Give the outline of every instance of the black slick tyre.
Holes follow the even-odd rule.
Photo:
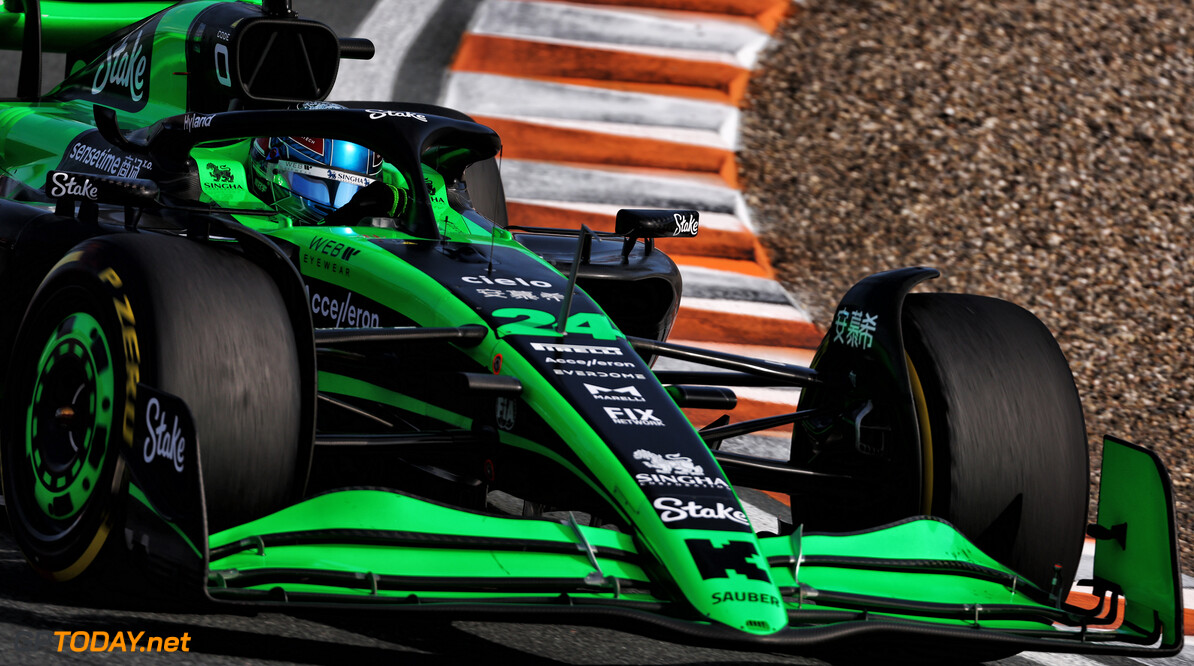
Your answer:
[[[980,548],[1047,591],[1054,584],[1056,564],[1061,566],[1057,582],[1063,592],[1069,589],[1081,554],[1088,498],[1088,465],[1085,428],[1081,406],[1068,364],[1050,332],[1036,317],[1016,305],[991,298],[958,294],[910,294],[904,305],[903,329],[926,455],[926,509],[954,524]]]
[[[300,460],[300,383],[295,339],[285,305],[272,278],[238,254],[187,240],[144,233],[95,238],[78,245],[46,276],[25,315],[14,348],[0,425],[3,486],[12,534],[31,565],[48,579],[64,581],[78,578],[123,545],[119,535],[129,476],[126,460],[143,449],[133,439],[139,381],[182,398],[192,411],[201,448],[209,530],[214,531],[275,511],[295,499],[310,462]],[[160,473],[176,472],[165,464]]]

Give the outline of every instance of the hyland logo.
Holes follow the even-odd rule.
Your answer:
[[[597,355],[614,355],[619,356],[623,355],[621,349],[614,347],[547,343],[531,342],[532,349],[539,351],[548,351],[566,353]],[[574,361],[555,361],[558,362],[576,362]]]
[[[195,129],[205,128],[209,128],[215,115],[204,115],[191,113],[187,113],[184,117],[184,130],[189,132]]]
[[[603,409],[615,424],[624,425],[653,426],[665,426],[664,422],[653,414],[654,409],[621,408],[611,407],[604,407]]]
[[[749,525],[749,521],[745,513],[733,506],[718,502],[712,507],[702,505],[693,500],[685,500],[669,497],[659,497],[653,503],[663,522],[670,523],[692,518],[699,519],[728,520],[743,525]]]
[[[598,400],[604,400],[630,402],[646,402],[636,387],[632,385],[618,388],[608,388],[585,383],[584,386],[588,391],[592,397]]]

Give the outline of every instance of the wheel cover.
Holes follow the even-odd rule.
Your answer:
[[[107,443],[113,420],[115,378],[111,352],[99,322],[90,314],[77,312],[68,316],[51,332],[38,361],[34,386],[26,412],[24,453],[33,505],[25,515],[34,520],[41,537],[51,539],[69,531],[96,490],[109,454]]]

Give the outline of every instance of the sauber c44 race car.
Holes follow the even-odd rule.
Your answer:
[[[369,58],[374,47],[294,14],[289,1],[87,2],[4,1],[0,41],[23,52],[17,98],[0,103],[0,359],[2,499],[14,539],[37,574],[68,586],[118,559],[138,558],[208,603],[295,609],[345,607],[606,624],[705,645],[798,652],[878,639],[990,657],[1031,650],[1158,656],[1181,650],[1183,627],[1171,490],[1165,470],[1148,450],[1108,437],[1096,521],[1087,525],[1087,449],[1081,407],[1067,363],[1049,331],[1031,314],[1006,302],[970,295],[909,292],[936,271],[909,267],[867,277],[847,292],[810,368],[667,343],[682,291],[679,272],[654,239],[696,235],[699,215],[691,210],[622,210],[612,231],[515,227],[508,224],[497,164],[500,137],[459,112],[424,104],[327,102],[341,58]],[[800,387],[798,411],[732,422],[736,387]],[[748,433],[791,428],[787,459],[757,458],[720,446]],[[739,495],[762,491],[791,499],[775,530],[756,532]],[[1097,542],[1086,606],[1070,603],[1085,535]],[[41,51],[66,52],[66,79],[41,95]]]

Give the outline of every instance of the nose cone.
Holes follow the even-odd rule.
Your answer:
[[[752,533],[731,534],[692,530],[675,542],[668,564],[688,601],[697,611],[711,620],[747,633],[762,635],[774,633],[787,626],[788,620],[779,590],[770,577],[768,565]]]

